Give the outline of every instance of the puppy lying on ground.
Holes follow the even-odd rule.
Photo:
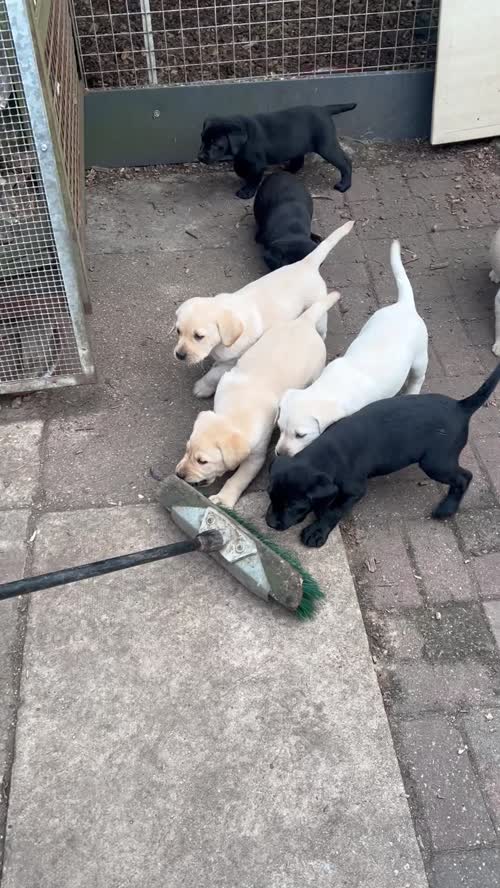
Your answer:
[[[254,214],[257,225],[256,241],[264,246],[264,261],[271,270],[297,262],[313,251],[321,239],[318,235],[311,233],[311,223],[313,212],[313,199],[304,184],[287,172],[280,171],[272,174],[265,179],[259,187],[254,202]]]
[[[295,457],[277,457],[272,466],[269,491],[271,503],[265,517],[269,526],[278,530],[284,530],[300,522],[312,511],[316,520],[302,530],[301,538],[306,546],[321,547],[338,523],[365,494],[368,478],[388,474],[415,463],[433,480],[449,485],[449,491],[431,514],[436,519],[448,518],[456,513],[472,478],[471,472],[461,467],[459,461],[461,452],[467,442],[470,419],[492,393],[500,379],[500,363],[477,392],[460,401],[436,394],[397,397],[376,402],[333,425],[308,447]]]
[[[295,173],[303,166],[305,154],[315,152],[338,168],[342,179],[333,187],[344,193],[351,185],[351,162],[340,146],[332,116],[355,108],[357,104],[319,106],[306,106],[296,107],[281,111],[256,115],[252,118],[243,116],[207,119],[204,123],[201,137],[202,143],[198,157],[201,162],[208,163],[233,159],[234,172],[246,182],[236,194],[240,198],[247,199],[253,196],[266,168],[272,165],[288,162],[288,171]]]
[[[266,330],[275,324],[298,317],[302,312],[318,300],[326,296],[327,287],[319,272],[321,264],[336,244],[351,231],[354,224],[352,220],[336,230],[300,262],[280,268],[247,285],[234,293],[222,293],[212,297],[192,298],[183,303],[176,311],[176,326],[178,338],[174,353],[176,358],[190,365],[198,364],[210,355],[215,359],[215,365],[194,385],[194,394],[198,397],[210,397],[214,392],[221,377],[249,347],[253,345]],[[326,313],[320,324],[322,335],[326,336]]]
[[[490,276],[490,280],[496,284],[500,284],[500,228],[496,233],[493,239],[490,250],[491,269]],[[500,358],[500,288],[495,296],[495,341],[492,348],[493,353]]]
[[[331,362],[315,383],[304,391],[292,390],[286,392],[281,402],[278,423],[281,432],[275,453],[293,456],[317,438],[329,425],[373,402],[397,394],[408,379],[406,394],[418,394],[423,384],[428,362],[428,336],[425,324],[416,311],[412,288],[401,260],[399,241],[394,241],[391,247],[391,265],[398,289],[398,302],[375,312],[346,351],[345,355]]]
[[[217,388],[213,411],[205,411],[198,415],[183,458],[176,467],[176,474],[190,483],[211,483],[218,477],[228,472],[236,470],[217,495],[210,498],[215,502],[232,508],[263,465],[275,422],[279,401],[283,393],[292,382],[297,387],[314,381],[325,365],[326,349],[317,326],[323,315],[339,298],[339,293],[333,292],[322,298],[295,320],[283,323],[267,331],[239,360],[236,366],[224,375]]]

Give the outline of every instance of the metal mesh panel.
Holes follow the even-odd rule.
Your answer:
[[[84,214],[82,148],[82,115],[80,111],[80,84],[75,56],[71,18],[68,12],[68,0],[55,0],[51,5],[48,24],[45,51],[45,56],[52,98],[52,104],[57,120],[68,185],[70,191],[75,222],[82,241],[85,221]]]
[[[325,74],[339,72],[403,70],[434,67],[439,6],[439,0],[262,0],[131,0],[73,0],[87,87],[92,88],[215,81]]]
[[[9,390],[7,384],[35,378],[64,376],[81,373],[81,363],[70,316],[64,283],[58,259],[55,240],[45,194],[22,82],[4,0],[0,0],[0,389]]]

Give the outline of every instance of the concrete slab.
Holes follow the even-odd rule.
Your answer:
[[[425,888],[425,877],[348,567],[339,537],[334,534],[321,554],[301,549],[300,555],[327,593],[327,601],[314,622],[303,624],[252,597],[206,556],[195,555],[36,595],[31,600],[10,806],[3,888],[140,888],[207,886],[216,888]],[[40,571],[179,538],[180,534],[155,505],[46,514],[40,518],[34,569]],[[261,515],[266,501],[260,494],[242,499],[242,514]],[[285,541],[297,543],[296,532]]]
[[[16,717],[16,696],[20,666],[20,660],[22,645],[22,630],[20,624],[20,601],[14,600],[0,601],[0,779],[2,790],[0,794],[0,857],[3,844],[2,840],[5,833],[5,820],[7,809],[6,788],[8,784]],[[8,582],[22,577],[26,556],[26,545],[29,511],[25,510],[13,511],[0,512],[0,582]]]
[[[30,505],[38,482],[39,467],[40,463],[39,454],[39,446],[44,422],[38,420],[18,422],[9,422],[0,426],[0,508],[22,507]]]

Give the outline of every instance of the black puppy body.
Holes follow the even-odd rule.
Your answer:
[[[273,173],[265,179],[259,187],[254,202],[254,213],[257,225],[255,240],[264,246],[264,260],[271,271],[283,266],[299,261],[311,252],[322,241],[319,236],[311,233],[311,223],[313,211],[313,199],[303,183],[287,172],[280,171]]]
[[[270,165],[288,163],[289,172],[296,172],[303,166],[305,154],[315,152],[338,168],[342,177],[334,187],[343,193],[351,186],[351,162],[340,146],[332,116],[355,108],[357,104],[319,106],[304,106],[248,117],[241,116],[209,119],[205,121],[201,135],[202,141],[199,157],[200,162],[208,163],[233,159],[235,173],[246,181],[236,195],[246,200],[254,195],[265,171]]]
[[[269,489],[271,502],[266,517],[269,526],[279,530],[284,530],[302,521],[311,510],[317,518],[301,532],[301,540],[308,546],[321,547],[338,523],[365,494],[368,478],[388,474],[415,463],[433,480],[449,485],[449,491],[431,514],[436,519],[448,518],[456,513],[472,478],[471,472],[459,466],[459,457],[468,439],[469,423],[473,414],[488,398],[500,379],[500,363],[475,394],[459,401],[437,394],[401,396],[376,402],[330,426],[322,435],[294,457],[277,457],[272,466]]]

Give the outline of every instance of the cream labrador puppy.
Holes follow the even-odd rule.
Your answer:
[[[489,276],[491,281],[496,284],[500,284],[500,228],[496,233],[491,244],[490,253],[491,271]],[[500,289],[498,289],[495,299],[495,341],[492,347],[493,353],[500,358]]]
[[[323,432],[329,425],[377,400],[394,396],[408,380],[406,394],[418,394],[424,381],[428,360],[428,335],[426,325],[416,310],[412,288],[401,260],[399,241],[393,241],[391,248],[391,265],[398,289],[398,302],[375,312],[346,351],[345,355],[331,362],[316,382],[304,391],[292,390],[286,392],[280,404],[278,423],[281,434],[276,447],[276,454],[295,455]]]
[[[211,483],[219,476],[235,471],[212,500],[231,509],[264,464],[269,443],[275,423],[279,402],[287,388],[308,385],[316,379],[325,365],[326,349],[322,336],[317,329],[325,312],[340,299],[337,291],[324,296],[297,318],[277,325],[267,331],[238,361],[235,367],[225,373],[216,390],[213,410],[201,412],[197,417],[183,457],[176,467],[176,474],[190,483]]]
[[[349,221],[332,233],[312,252],[297,263],[279,268],[233,293],[222,293],[212,297],[201,297],[189,299],[177,309],[176,316],[177,343],[174,351],[175,357],[189,365],[196,365],[211,355],[215,362],[212,368],[194,385],[194,394],[198,397],[209,397],[213,394],[222,375],[272,326],[280,322],[297,318],[302,312],[327,294],[327,287],[318,270],[329,253],[352,229],[354,222]],[[326,313],[319,328],[322,335],[326,336]]]

